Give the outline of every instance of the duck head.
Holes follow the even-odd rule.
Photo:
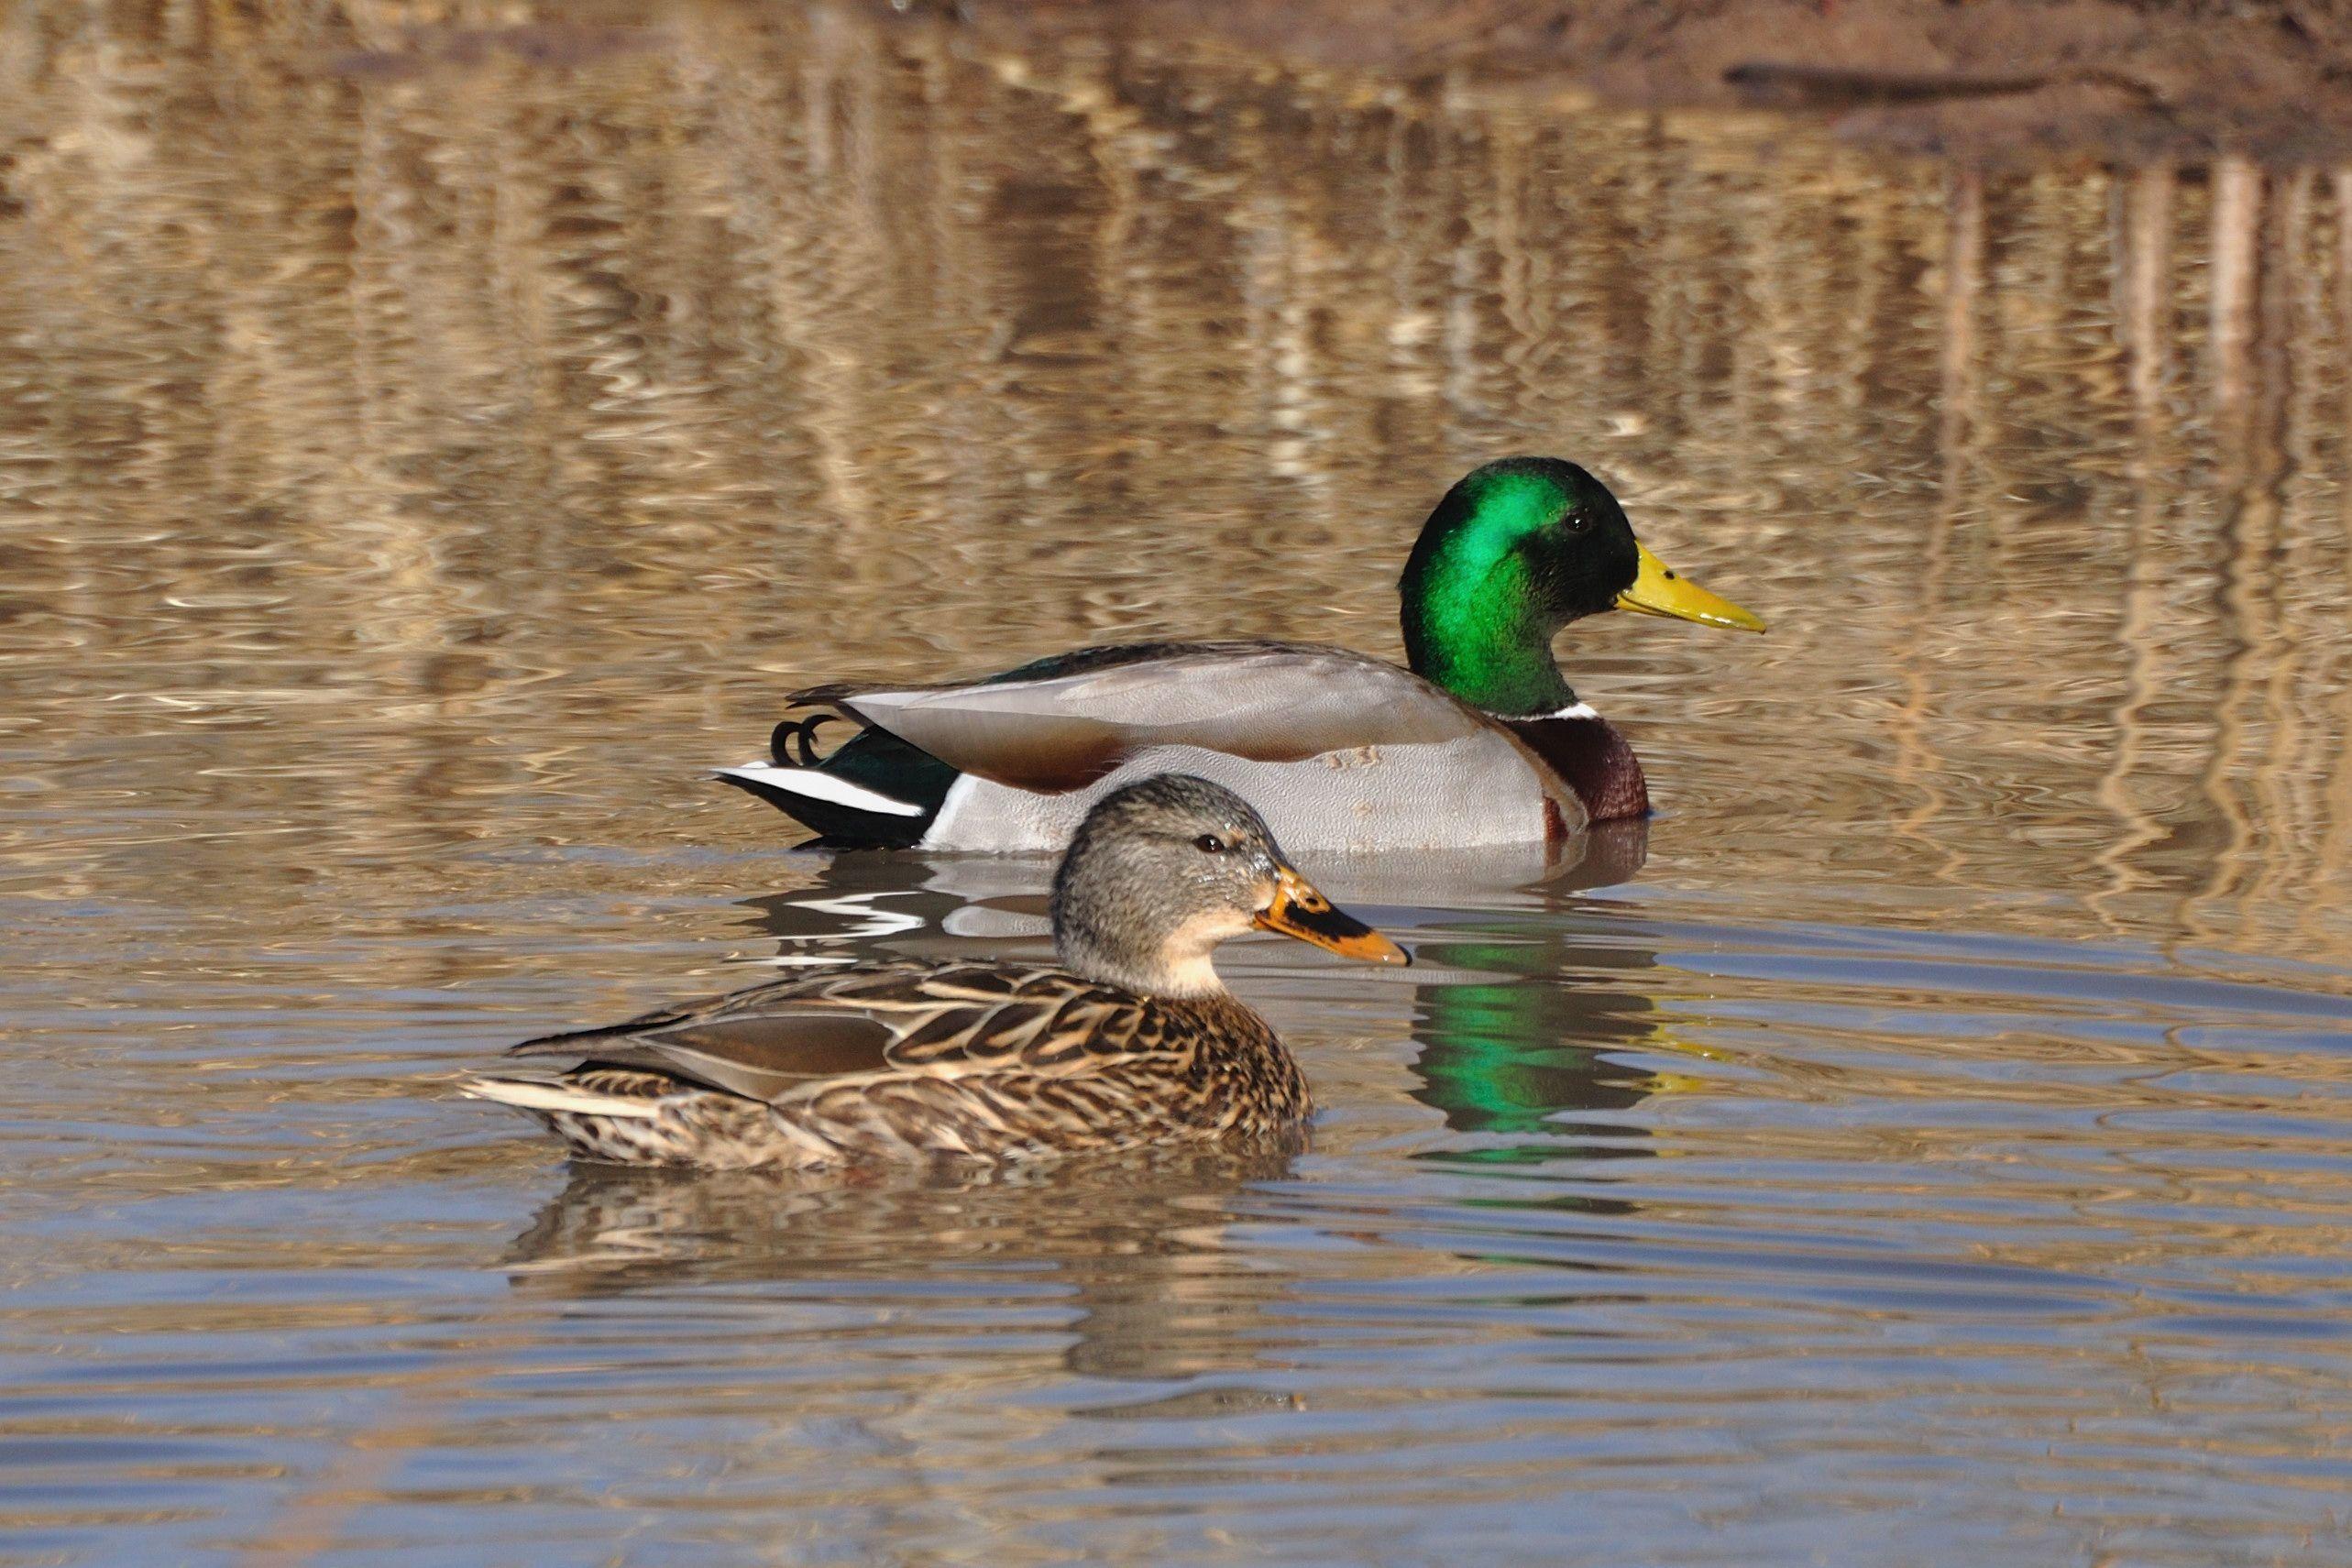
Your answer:
[[[1515,456],[1476,468],[1446,492],[1424,525],[1400,581],[1405,645],[1412,670],[1467,701],[1499,715],[1524,717],[1555,712],[1577,702],[1551,652],[1551,640],[1572,620],[1616,609],[1758,632],[1764,621],[1683,577],[1639,543],[1615,496],[1583,468],[1559,459]]]
[[[1147,995],[1201,996],[1224,992],[1211,960],[1216,946],[1254,927],[1275,931],[1348,957],[1399,965],[1410,961],[1397,944],[1332,905],[1289,861],[1255,810],[1228,789],[1198,777],[1164,773],[1106,795],[1082,822],[1054,880],[1051,909],[1057,951],[1071,970]]]

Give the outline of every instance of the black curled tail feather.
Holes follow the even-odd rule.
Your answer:
[[[820,798],[733,772],[721,771],[719,778],[787,814],[818,834],[822,848],[909,848],[918,843],[930,827],[958,775],[957,770],[890,732],[864,723],[855,714],[822,700],[822,695],[835,687],[794,694],[794,707],[822,709],[778,723],[770,738],[770,755],[775,768],[820,773],[918,808],[914,814],[881,812]],[[829,754],[819,755],[817,746],[821,727],[835,720],[857,726],[856,730]]]
[[[825,724],[846,721],[840,713],[826,708],[797,720],[788,718],[778,723],[771,733],[769,747],[770,757],[777,766],[809,768],[819,767],[820,761],[817,749],[818,733]]]

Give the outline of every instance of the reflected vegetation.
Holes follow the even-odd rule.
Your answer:
[[[480,28],[294,5],[236,16],[20,8],[0,55],[6,216],[0,220],[0,501],[10,520],[1,652],[19,687],[11,848],[96,896],[299,878],[353,853],[401,858],[514,829],[559,806],[623,843],[775,842],[782,824],[691,784],[695,767],[755,751],[780,691],[816,674],[963,671],[1091,639],[1279,631],[1394,652],[1393,575],[1430,494],[1470,462],[1510,448],[1573,454],[1617,483],[1643,530],[1699,576],[1764,605],[1779,630],[1752,649],[1637,624],[1578,627],[1566,650],[1579,685],[1633,731],[1672,817],[1710,825],[1707,853],[1663,839],[1673,870],[1796,880],[1819,868],[2004,894],[2062,887],[2086,902],[2005,912],[2069,935],[2182,929],[2201,944],[2326,955],[2347,932],[2347,413],[2344,181],[2246,166],[1990,177],[1869,159],[1754,123],[1585,114],[1472,83],[1413,92],[1163,58],[1151,47],[995,54],[940,20],[716,5],[660,11],[646,26]]]
[[[2352,172],[2190,167],[1993,173],[1871,158],[1775,122],[1606,114],[1472,76],[1407,86],[1127,42],[1001,46],[919,6],[346,6],[35,4],[0,15],[0,812],[12,1095],[0,1119],[0,1559],[49,1562],[1546,1560],[1587,1540],[1613,1563],[1869,1561],[1880,1520],[1974,1563],[2306,1561],[2341,1534],[2352,1140]],[[1509,449],[1565,454],[1599,470],[1659,552],[1772,621],[1759,640],[1604,616],[1562,643],[1576,688],[1629,731],[1664,814],[1545,863],[1388,861],[1306,869],[1418,951],[1394,978],[1243,941],[1225,969],[1300,1051],[1324,1110],[1310,1151],[1266,1167],[1207,1157],[971,1181],[797,1187],[565,1169],[530,1129],[433,1087],[520,1036],[867,951],[1045,953],[1042,862],[819,857],[699,770],[754,753],[786,690],[820,677],[973,673],[1088,640],[1278,634],[1396,653],[1394,579],[1416,526],[1452,476]]]

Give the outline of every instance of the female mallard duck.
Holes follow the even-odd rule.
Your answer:
[[[1567,622],[1613,609],[1762,631],[1758,618],[1680,577],[1638,543],[1615,497],[1582,468],[1557,459],[1520,457],[1488,464],[1458,481],[1429,516],[1400,581],[1409,671],[1341,648],[1273,641],[1166,642],[1094,648],[1047,658],[978,682],[888,690],[833,684],[793,694],[818,716],[777,726],[770,762],[719,771],[719,776],[786,811],[837,846],[1008,851],[1058,849],[1095,799],[1138,776],[1175,770],[1214,778],[1256,802],[1285,842],[1324,850],[1388,850],[1555,841],[1591,822],[1647,814],[1646,780],[1625,739],[1571,691],[1549,646]],[[860,732],[820,761],[813,751],[816,728],[835,717],[857,722]]]
[[[983,962],[870,964],[785,981],[603,1028],[548,1036],[514,1047],[509,1057],[577,1058],[561,1075],[474,1077],[464,1091],[534,1112],[580,1156],[604,1160],[722,1168],[813,1167],[860,1159],[1015,1158],[1192,1140],[1263,1138],[1296,1133],[1312,1110],[1300,1069],[1263,1018],[1225,992],[1211,960],[1218,944],[1256,926],[1355,958],[1406,963],[1397,945],[1333,906],[1291,867],[1258,815],[1228,790],[1202,779],[1166,774],[1122,788],[1101,800],[1083,821],[1055,878],[1050,907],[1061,969]]]

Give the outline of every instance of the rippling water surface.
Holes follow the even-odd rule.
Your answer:
[[[1151,45],[1006,44],[935,19],[704,5],[623,18],[277,2],[244,7],[18,5],[0,24],[0,1563],[2321,1563],[2352,1558],[2352,760],[2347,183],[2325,171],[1968,172],[1866,159],[1797,126],[1608,116],[1528,84],[1388,86]],[[1309,867],[1414,946],[1403,976],[1248,942],[1225,969],[1293,1039],[1327,1109],[1303,1157],[1107,1161],[995,1179],[786,1182],[570,1170],[528,1125],[441,1087],[516,1036],[758,978],[775,959],[889,950],[1035,950],[1044,866],[797,853],[784,819],[697,776],[756,749],[783,691],[813,676],[987,669],[1084,639],[1269,632],[1395,652],[1393,575],[1429,501],[1462,468],[1513,449],[1574,455],[1610,479],[1659,553],[1774,621],[1765,640],[1611,617],[1563,641],[1572,676],[1647,755],[1662,817],[1545,867],[1505,861]]]

